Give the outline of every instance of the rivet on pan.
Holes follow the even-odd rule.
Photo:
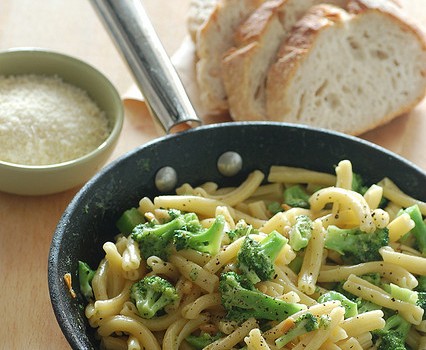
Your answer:
[[[217,164],[218,169],[221,174],[225,176],[233,176],[237,174],[242,168],[243,162],[242,157],[238,153],[231,151],[230,151],[223,153],[219,158]]]
[[[170,191],[175,188],[175,187],[177,183],[177,174],[174,168],[170,167],[169,165],[158,170],[155,177],[155,184],[158,190],[162,192],[166,192]]]

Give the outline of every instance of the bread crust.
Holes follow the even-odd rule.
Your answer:
[[[387,15],[395,20],[398,25],[404,26],[405,30],[410,31],[416,36],[418,37],[423,46],[423,50],[426,50],[426,34],[422,27],[402,10],[401,6],[399,2],[395,0],[385,1],[387,0],[376,1],[378,0],[351,0],[348,4],[348,9],[349,13],[356,15],[360,15],[368,11],[372,11],[373,10],[381,12]]]
[[[188,14],[187,19],[187,25],[188,31],[193,42],[197,41],[196,40],[196,36],[198,31],[210,15],[213,10],[217,4],[219,0],[191,0],[189,4]]]
[[[347,14],[342,10],[333,6],[324,4],[325,5],[318,5],[310,9],[296,24],[285,42],[281,45],[274,63],[270,68],[268,73],[266,89],[267,95],[267,113],[268,119],[281,121],[281,115],[286,115],[292,107],[287,105],[283,106],[278,106],[274,102],[280,100],[285,93],[279,86],[286,86],[285,82],[292,79],[302,64],[304,59],[315,42],[322,29],[338,24]]]
[[[284,32],[280,24],[278,17],[278,12],[285,4],[287,0],[272,0],[264,3],[249,16],[247,20],[242,23],[235,32],[235,42],[238,46],[232,48],[225,53],[222,63],[223,72],[222,76],[226,92],[228,97],[229,109],[231,116],[234,120],[264,120],[266,113],[263,107],[265,103],[264,101],[257,101],[257,99],[262,99],[264,95],[263,91],[258,91],[264,89],[264,85],[262,76],[266,75],[266,71],[272,60],[263,59],[258,65],[255,58],[260,54],[261,50],[266,50],[263,46],[267,44],[261,40],[270,41],[277,41],[273,46],[277,46],[284,36]],[[268,33],[273,33],[272,37],[268,36]],[[258,68],[259,72],[253,70]]]
[[[221,0],[217,4],[207,20],[204,23],[197,33],[196,44],[196,50],[199,60],[196,65],[197,80],[200,91],[200,98],[204,106],[209,113],[222,113],[228,110],[228,104],[225,90],[222,79],[222,68],[221,63],[223,54],[234,45],[234,33],[237,26],[253,11],[264,1],[262,0]]]
[[[269,0],[260,5],[256,10],[252,12],[250,16],[236,29],[235,34],[235,42],[237,47],[241,47],[249,44],[255,41],[259,41],[264,34],[271,20],[274,16],[278,16],[279,11],[282,11],[284,7],[288,0]]]
[[[426,37],[421,27],[405,14],[397,4],[397,0],[322,0],[286,0],[207,0],[218,2],[209,17],[198,30],[196,42],[198,61],[196,71],[201,100],[208,114],[229,112],[234,120],[270,120],[294,122],[329,128],[355,135],[365,132],[388,122],[397,116],[412,110],[426,95]],[[339,106],[341,113],[337,113],[332,104],[314,106],[310,86],[316,84],[305,77],[308,73],[322,80],[327,71],[334,72],[333,63],[342,64],[342,60],[327,55],[328,43],[321,38],[336,31],[330,38],[352,35],[359,39],[359,35],[346,31],[359,23],[363,31],[367,22],[374,26],[374,21],[362,21],[369,16],[377,19],[380,26],[386,22],[385,30],[375,29],[372,43],[360,41],[368,56],[375,50],[377,55],[392,56],[392,50],[397,50],[397,58],[402,66],[408,65],[417,75],[406,75],[402,70],[403,79],[395,78],[396,82],[389,80],[377,60],[371,56],[376,65],[370,65],[368,60],[357,66],[352,78],[344,81],[347,93],[339,95],[337,87],[329,86],[325,88],[326,94],[335,93],[338,100],[351,107]],[[416,47],[410,52],[422,63],[414,64],[412,59],[400,54],[402,44],[386,52],[389,46],[380,42],[380,37],[391,32],[399,36],[398,30],[409,44]],[[332,63],[320,74],[316,75],[311,63],[310,73],[304,72],[314,53],[324,52],[327,60]],[[370,108],[370,104],[376,104],[370,97],[376,95],[374,89],[366,95],[360,92],[366,85],[367,90],[375,84],[380,98],[389,106]],[[383,89],[388,89],[392,84],[399,88],[407,89],[399,93],[401,98],[392,97],[397,103],[389,102]],[[229,15],[230,6],[245,2],[244,11],[233,17]],[[343,44],[349,65],[357,63],[357,57],[351,57],[351,51]],[[222,45],[218,31],[228,28],[226,45]],[[307,95],[294,93],[295,85],[299,91],[307,89]],[[326,108],[332,108],[331,117],[324,115]],[[302,18],[293,27],[293,20],[302,14]],[[356,74],[367,76],[371,79],[358,79]],[[386,66],[392,79],[394,70]],[[381,79],[389,86],[376,83]],[[393,43],[393,38],[389,37],[384,41]],[[305,111],[311,114],[307,119],[304,115]],[[331,74],[329,81],[336,85]],[[412,81],[415,88],[407,87]],[[385,47],[385,52],[380,52],[380,47]],[[304,83],[297,85],[298,78]],[[208,61],[215,55],[213,63]],[[320,45],[324,45],[324,49],[318,49]],[[372,75],[377,68],[377,76]],[[352,111],[359,111],[356,116]],[[360,100],[364,95],[365,101]]]
[[[399,115],[409,111],[423,99],[426,93],[426,84],[425,79],[426,61],[425,38],[423,33],[418,26],[414,25],[397,7],[370,0],[351,0],[348,6],[350,13],[329,5],[319,5],[314,7],[299,21],[286,41],[280,48],[276,62],[272,65],[268,74],[267,89],[267,108],[268,118],[272,120],[288,121],[289,115],[294,115],[290,119],[293,123],[299,119],[295,115],[299,115],[300,111],[295,112],[294,105],[284,102],[289,100],[291,84],[296,78],[310,54],[318,43],[320,35],[331,27],[344,27],[345,23],[360,21],[363,16],[375,13],[384,16],[392,21],[404,31],[412,33],[413,37],[420,45],[424,59],[422,67],[419,72],[423,81],[421,89],[416,95],[399,106],[380,116],[359,115],[359,121],[354,125],[352,120],[349,128],[345,126],[345,116],[341,117],[341,123],[333,121],[340,126],[336,130],[345,132],[349,134],[358,135],[388,122]],[[323,126],[327,123],[317,119],[313,126]],[[303,105],[304,101],[299,101],[299,106]]]
[[[236,46],[229,50],[224,56],[222,65],[223,69],[223,79],[227,95],[230,114],[234,120],[266,120],[266,106],[265,89],[267,73],[270,66],[274,61],[281,42],[284,41],[297,19],[301,17],[313,4],[323,2],[346,6],[347,0],[269,0],[256,9],[237,29],[235,35]]]

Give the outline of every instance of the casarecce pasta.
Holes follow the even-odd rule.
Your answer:
[[[172,241],[169,254],[162,256],[144,256],[144,250],[132,234],[118,234],[115,242],[106,242],[103,247],[105,254],[90,282],[93,293],[85,310],[90,326],[96,329],[96,335],[105,349],[145,349],[182,350],[202,348],[189,340],[206,334],[209,341],[202,346],[205,350],[234,349],[264,350],[291,349],[375,349],[377,339],[376,330],[383,328],[390,312],[400,316],[411,325],[405,341],[412,349],[421,349],[426,340],[424,310],[416,301],[404,299],[406,295],[416,296],[419,280],[426,275],[426,260],[411,233],[416,224],[405,209],[415,204],[424,216],[426,204],[405,194],[388,178],[359,191],[353,188],[354,174],[350,160],[343,160],[336,167],[334,175],[299,168],[273,166],[266,176],[256,169],[240,186],[233,188],[222,188],[211,182],[195,187],[184,183],[174,194],[141,199],[137,209],[146,221],[159,222],[171,220],[169,210],[177,210],[182,213],[194,213],[203,229],[209,230],[219,217],[224,219],[219,250],[213,254],[189,247],[179,248]],[[220,287],[222,274],[230,272],[247,278],[238,261],[240,252],[248,237],[259,244],[267,237],[277,233],[285,239],[273,260],[274,270],[270,277],[257,280],[249,286],[257,292],[274,299],[299,305],[299,309],[290,315],[258,319],[249,315],[244,319],[232,319],[223,299]],[[388,240],[377,252],[376,260],[357,262],[346,260],[344,253],[326,243],[331,227],[343,230],[356,230],[361,235],[372,235],[380,229],[387,233]],[[141,317],[131,295],[131,285],[148,276],[159,276],[169,282],[179,295],[178,301],[168,305],[152,318]],[[282,345],[281,340],[308,313],[318,322],[318,327],[305,332]],[[311,223],[310,233],[302,247],[294,245],[294,231],[300,217],[305,217]],[[276,201],[284,197],[282,192],[298,186],[308,198],[304,205],[299,206],[283,200],[277,208]],[[322,300],[331,291],[336,291],[350,301],[357,300],[358,313],[347,316],[347,306],[342,299]],[[361,310],[364,301],[374,304],[374,309]],[[239,229],[246,235],[230,236]]]

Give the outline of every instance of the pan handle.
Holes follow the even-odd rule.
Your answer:
[[[116,45],[126,60],[145,99],[152,115],[158,119],[167,133],[172,132],[174,127],[180,128],[183,124],[201,123],[187,95],[178,75],[164,49],[142,5],[140,0],[90,0],[98,15],[114,40]]]

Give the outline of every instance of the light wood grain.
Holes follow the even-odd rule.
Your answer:
[[[47,261],[50,242],[56,225],[63,211],[78,189],[55,195],[36,197],[24,197],[0,193],[0,314],[2,318],[0,330],[0,349],[69,349],[68,345],[57,324],[49,300],[47,281]],[[92,64],[104,73],[123,95],[134,83],[133,78],[87,0],[64,1],[60,0],[2,0],[0,7],[0,50],[22,46],[34,46],[48,48],[76,56]],[[395,151],[426,170],[426,163],[426,101],[415,110],[380,129],[370,132],[362,137]],[[167,51],[170,55],[177,50],[186,35],[185,16],[189,0],[142,0]],[[162,134],[140,104],[127,104],[126,118],[122,135],[112,159],[139,145]],[[426,5],[424,0],[406,0],[408,10],[421,22],[426,23]]]
[[[1,287],[0,306],[1,323],[0,332],[0,349],[10,350],[19,349],[69,349],[69,346],[61,332],[52,310],[48,293],[47,276],[47,262],[50,243],[56,225],[62,213],[76,192],[75,189],[56,195],[37,197],[25,197],[0,193],[0,283]],[[54,0],[33,1],[29,0],[2,0],[0,7],[0,50],[26,46],[33,46],[46,48],[69,54],[84,60],[102,71],[113,83],[122,95],[134,82],[128,69],[87,0],[74,0],[70,1]],[[173,53],[178,47],[186,34],[185,19],[184,14],[188,1],[145,0],[144,4],[168,53]],[[160,132],[152,122],[147,111],[137,104],[138,117],[129,104],[123,131],[123,135],[111,159],[115,158],[129,150],[155,137],[160,136]]]

